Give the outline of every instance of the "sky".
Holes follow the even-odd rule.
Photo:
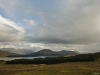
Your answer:
[[[57,51],[62,50],[66,50],[84,52],[99,52],[100,50],[100,0],[0,0],[0,48],[8,48],[23,49],[27,49],[35,51],[38,51],[42,49],[49,49]]]

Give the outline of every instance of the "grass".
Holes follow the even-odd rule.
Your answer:
[[[43,64],[37,65],[32,64],[34,65],[27,64],[29,65],[24,65],[20,64],[16,65],[7,65],[3,62],[0,63],[0,75],[100,75],[100,61],[97,61],[93,62],[73,62],[69,63],[71,62],[59,64],[47,65]]]

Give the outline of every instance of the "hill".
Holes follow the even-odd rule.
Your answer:
[[[74,51],[70,51],[62,50],[63,51],[59,51],[58,54],[60,54],[62,56],[74,55],[80,54],[79,53]]]
[[[21,56],[18,54],[12,53],[4,51],[1,51],[0,49],[0,57],[4,57],[13,56]]]
[[[21,49],[9,48],[0,48],[1,51],[5,51],[11,53],[13,53],[21,55],[29,54],[34,52],[34,50]]]
[[[58,52],[50,50],[51,49],[42,49],[44,50],[40,50],[40,51],[29,54],[23,56],[31,57],[36,56],[62,56],[73,55],[77,55],[78,53],[73,51],[69,51],[63,50]]]

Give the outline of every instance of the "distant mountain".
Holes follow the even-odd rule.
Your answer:
[[[42,49],[44,50],[40,50],[40,51],[29,54],[23,56],[31,57],[36,56],[62,56],[73,55],[77,55],[78,53],[73,51],[69,51],[63,50],[58,52],[50,50],[51,49]]]
[[[23,55],[33,53],[35,51],[33,50],[21,49],[9,48],[0,48],[1,51],[4,51],[17,54]]]
[[[12,53],[4,51],[1,51],[0,49],[0,57],[4,57],[13,56],[21,56],[18,54]]]
[[[63,51],[59,51],[58,53],[63,56],[70,55],[76,55],[80,53],[73,51],[61,50]]]
[[[78,53],[74,51],[68,51],[64,50],[56,52],[57,51],[53,51],[49,49],[44,49],[37,52],[34,52],[33,50],[19,49],[18,50],[13,48],[4,48],[0,49],[0,57],[20,57],[18,56],[23,57],[29,57],[42,56],[62,56],[73,55],[77,55]]]

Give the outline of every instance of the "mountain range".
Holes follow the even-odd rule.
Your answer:
[[[5,51],[11,53],[13,53],[21,55],[29,54],[34,52],[34,50],[21,49],[9,48],[0,48],[0,51]]]
[[[23,49],[23,50],[21,49],[21,50],[14,49],[12,48],[10,49],[10,48],[7,48],[8,49],[4,48],[4,49],[0,49],[0,56],[3,56],[3,57],[17,57],[17,56],[20,56],[20,57],[35,57],[35,56],[68,56],[68,55],[77,55],[78,53],[74,51],[67,51],[67,50],[62,50],[62,51],[53,51],[49,49],[43,49],[43,50],[37,51],[37,52],[31,51],[31,50],[26,50],[26,49]],[[21,53],[20,54],[18,54],[19,51],[21,51]],[[24,53],[22,53],[23,51]],[[22,50],[22,51],[21,50]],[[26,54],[25,54],[26,53]]]
[[[73,55],[77,55],[78,53],[74,51],[68,51],[64,50],[60,51],[56,52],[58,51],[53,51],[49,49],[42,49],[44,50],[40,50],[40,51],[29,54],[23,56],[29,57],[38,56],[62,56]]]

